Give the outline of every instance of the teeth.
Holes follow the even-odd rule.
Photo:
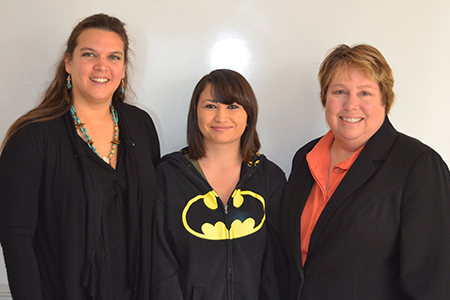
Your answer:
[[[104,78],[90,78],[91,80],[95,82],[102,83],[108,82],[108,79]]]
[[[350,123],[356,123],[361,121],[363,119],[361,118],[348,118],[342,117],[343,120]]]

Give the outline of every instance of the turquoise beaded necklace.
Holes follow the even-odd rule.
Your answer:
[[[114,127],[114,136],[112,142],[111,140],[112,145],[109,157],[101,157],[97,151],[92,140],[89,136],[84,126],[84,123],[82,123],[77,115],[76,111],[73,105],[70,108],[71,113],[74,120],[76,128],[80,130],[83,136],[85,141],[92,150],[101,158],[107,163],[111,165],[111,161],[116,149],[116,147],[120,142],[118,139],[119,130],[118,121],[119,123],[118,115],[111,102],[110,105],[110,110],[113,117]]]

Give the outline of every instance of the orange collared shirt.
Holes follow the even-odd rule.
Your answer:
[[[329,179],[330,157],[330,148],[335,136],[330,130],[326,135],[322,137],[312,150],[306,156],[307,163],[315,181],[308,198],[301,216],[301,247],[302,261],[304,265],[307,256],[311,235],[317,221],[325,206],[344,177],[348,170],[352,165],[364,147],[364,146],[359,149],[349,158],[333,167]]]

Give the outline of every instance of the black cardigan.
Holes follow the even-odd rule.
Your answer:
[[[306,154],[315,146],[319,139],[312,141],[300,149],[295,156],[285,193],[282,209],[282,227],[291,267],[289,300],[309,299],[322,300],[336,299],[355,300],[381,299],[385,300],[416,299],[450,299],[450,209],[450,171],[438,154],[429,147],[414,139],[396,131],[386,117],[383,125],[370,139],[324,208],[312,233],[307,258],[302,267],[300,247],[300,217],[314,181],[306,161]]]
[[[108,291],[97,291],[99,285],[105,286],[105,274],[95,273],[96,266],[91,266],[99,238],[101,226],[101,190],[89,167],[93,159],[101,159],[80,143],[69,112],[53,121],[34,123],[26,126],[14,135],[7,144],[0,158],[0,237],[4,253],[10,288],[14,299],[91,299],[88,294],[94,294],[94,299],[108,299]],[[159,142],[153,122],[147,113],[133,106],[114,102],[119,118],[121,147],[126,147],[124,159],[127,175],[128,189],[129,259],[130,286],[134,289],[136,299],[149,299],[150,285],[151,218],[156,191],[156,178],[154,169],[160,158]]]

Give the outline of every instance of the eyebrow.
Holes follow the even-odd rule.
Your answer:
[[[357,86],[357,88],[376,88],[376,85],[359,85],[361,86]],[[338,84],[330,85],[330,87],[347,87],[347,86],[343,84],[337,83]]]
[[[96,52],[96,50],[92,48],[88,47],[84,47],[79,50],[81,51],[89,51]],[[125,55],[120,51],[114,51],[109,54],[121,55]]]
[[[206,99],[201,102],[203,103],[209,101],[209,102],[218,103],[218,101],[213,99]]]

